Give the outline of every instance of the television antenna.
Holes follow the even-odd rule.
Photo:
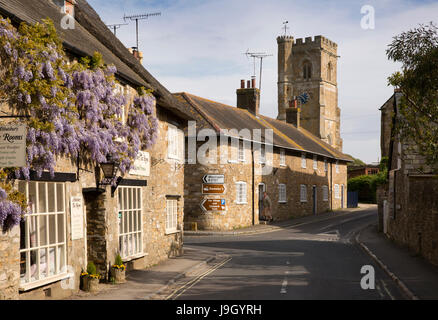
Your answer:
[[[127,23],[123,24],[117,24],[107,25],[108,28],[112,28],[114,30],[114,34],[116,37],[116,30],[120,28],[121,26],[128,25]]]
[[[263,59],[266,57],[272,56],[272,54],[268,54],[264,52],[250,52],[249,49],[244,53],[247,57],[251,57],[253,58],[254,70],[253,76],[255,76],[256,71],[255,70],[255,61],[256,59],[260,59],[260,67],[259,86],[259,90],[261,90],[261,86],[262,72]]]
[[[126,23],[126,20],[136,21],[136,47],[139,52],[138,33],[138,21],[141,20],[147,19],[152,16],[160,16],[161,14],[161,12],[156,12],[158,13],[152,13],[144,14],[134,15],[126,16],[125,14],[123,18]]]

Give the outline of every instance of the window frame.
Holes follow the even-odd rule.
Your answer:
[[[307,202],[307,185],[303,184],[301,184],[300,187],[300,202]]]
[[[341,199],[340,190],[340,185],[338,184],[334,184],[334,195],[335,199]]]
[[[324,171],[327,172],[328,172],[328,162],[326,158],[324,160]]]
[[[337,159],[335,166],[335,169],[336,173],[340,173],[339,162]]]
[[[318,166],[317,155],[313,155],[313,169],[316,170],[318,169]]]
[[[19,288],[22,292],[36,287],[55,282],[68,276],[67,270],[68,260],[67,206],[66,197],[66,182],[38,181],[19,181],[19,190],[25,193],[27,200],[32,199],[28,192],[32,189],[35,191],[35,202],[29,202],[31,209],[30,213],[25,214],[26,219],[20,224],[20,228],[24,226],[24,239],[22,239],[22,229],[20,232],[20,244],[19,255],[20,259]],[[54,234],[55,240],[52,244],[51,236],[50,219],[53,215],[55,219],[54,224]],[[45,244],[41,244],[41,222],[45,220]],[[32,238],[31,225],[33,223],[35,227],[35,238],[36,245],[32,245]],[[22,254],[25,254],[25,272],[22,276],[21,270]],[[58,192],[61,191],[61,199],[62,206],[61,211],[58,201]],[[32,256],[32,252],[36,252],[35,263],[31,265]],[[49,185],[53,185],[53,197],[49,195]],[[32,265],[36,266],[33,273],[37,273],[36,277],[32,280]],[[62,226],[63,230],[59,228],[59,216],[62,216]],[[40,197],[45,197],[42,199],[44,208],[40,210]],[[44,193],[40,196],[40,185],[44,186]],[[50,209],[50,203],[49,199],[53,199],[53,210]],[[60,229],[63,239],[63,241],[59,241],[60,233]],[[43,263],[45,268],[44,272],[40,271]],[[40,261],[44,252],[44,263]],[[21,247],[21,241],[24,241],[24,248]],[[34,189],[30,188],[30,184],[34,184]],[[62,190],[57,190],[60,184]],[[49,274],[53,268],[53,274]],[[53,266],[51,259],[53,255]],[[24,183],[24,191],[22,187]]]
[[[329,200],[329,196],[328,187],[327,185],[323,185],[322,187],[323,201],[327,201]]]
[[[143,229],[143,202],[142,187],[130,186],[119,186],[117,190],[118,194],[117,196],[118,222],[118,238],[119,246],[118,244],[119,253],[123,260],[128,260],[139,256],[144,255],[144,249],[143,238],[144,234]],[[131,239],[136,237],[137,239],[135,244],[137,249],[133,251],[132,246],[133,244]],[[125,247],[122,246],[126,237],[127,241],[127,253],[125,253]],[[137,220],[137,230],[133,230],[133,223]],[[127,222],[126,233],[125,230],[125,220]],[[134,189],[137,193],[134,199]],[[124,215],[128,215],[126,220]],[[126,198],[125,195],[124,190],[126,190]],[[129,202],[126,204],[123,202],[125,201]],[[137,200],[137,204],[133,201]]]
[[[247,183],[243,181],[239,181],[237,182],[236,183],[236,203],[239,204],[247,204]],[[240,185],[244,187],[241,189]],[[241,195],[240,192],[243,191],[243,192]]]
[[[286,184],[282,183],[281,182],[278,186],[278,192],[279,196],[278,201],[280,203],[287,203],[287,193]]]
[[[307,158],[305,153],[302,153],[301,156],[301,168],[306,169],[307,167]]]
[[[175,125],[168,123],[167,138],[168,143],[167,146],[167,155],[168,159],[171,159],[181,161],[184,159],[184,155],[185,139],[183,131]]]
[[[280,149],[280,166],[287,166],[286,163],[286,156],[285,151],[284,149]]]
[[[178,200],[176,199],[167,198],[166,201],[166,222],[165,233],[168,234],[174,233],[178,232]],[[171,209],[171,212],[169,212],[169,209]]]
[[[246,152],[245,144],[243,140],[239,140],[238,151],[238,161],[242,162],[246,162]]]

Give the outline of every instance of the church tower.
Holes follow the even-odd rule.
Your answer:
[[[301,107],[300,125],[322,140],[342,152],[342,140],[340,136],[340,110],[338,106],[337,67],[337,44],[322,36],[308,37],[304,39],[295,39],[290,36],[281,36],[277,38],[278,52],[278,119],[286,122],[286,111],[294,97],[306,92],[309,96],[309,101]]]

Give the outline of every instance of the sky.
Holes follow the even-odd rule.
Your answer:
[[[253,74],[253,59],[246,56],[244,52],[262,52],[273,55],[263,59],[262,82],[260,114],[277,118],[277,36],[284,34],[283,21],[289,21],[287,33],[296,39],[320,35],[338,43],[338,101],[341,112],[341,137],[343,141],[343,152],[370,164],[380,160],[380,108],[393,93],[393,88],[388,85],[387,76],[400,69],[400,65],[388,60],[386,56],[386,49],[395,35],[431,21],[438,22],[438,1],[420,0],[340,1],[320,0],[305,1],[295,0],[218,0],[167,0],[163,1],[147,0],[87,0],[106,24],[125,23],[123,16],[160,12],[161,16],[153,16],[139,22],[139,46],[144,56],[143,66],[171,92],[187,92],[232,106],[236,106],[236,90],[240,85],[240,79],[250,79]],[[128,47],[136,46],[135,21],[117,30],[117,37]],[[374,10],[374,29],[368,18]],[[257,85],[259,72],[259,61],[256,65]]]

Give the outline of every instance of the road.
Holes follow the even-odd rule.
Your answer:
[[[209,236],[185,237],[185,246],[208,251],[221,256],[196,278],[176,289],[168,298],[173,299],[196,300],[202,299],[210,300],[254,300],[333,299],[386,299],[406,299],[396,285],[354,241],[355,232],[377,220],[377,213],[374,209],[352,212],[346,215],[319,222],[312,222],[297,226],[284,228],[277,231],[254,235],[230,236]],[[366,274],[361,274],[361,268],[366,265],[374,266],[375,273],[375,288],[366,290],[361,288],[361,279]]]

